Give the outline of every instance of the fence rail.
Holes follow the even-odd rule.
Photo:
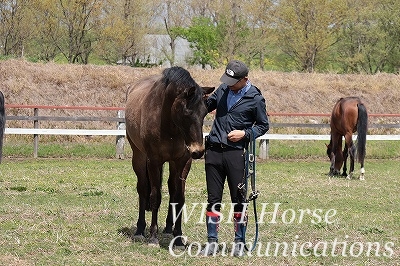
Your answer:
[[[11,108],[22,108],[35,110],[33,116],[24,115],[20,116],[11,115],[6,117],[6,121],[33,121],[33,128],[5,128],[5,134],[30,135],[34,135],[34,157],[37,157],[38,143],[38,135],[83,135],[90,136],[95,135],[112,136],[116,136],[117,150],[116,156],[120,159],[124,157],[123,151],[125,131],[124,107],[106,107],[84,106],[54,106],[32,105],[25,105],[5,104],[6,111]],[[81,122],[89,121],[112,122],[116,123],[116,129],[112,130],[78,129],[65,129],[39,128],[39,121],[56,121],[60,122],[64,121]],[[266,134],[258,138],[259,142],[259,157],[265,160],[268,156],[268,150],[269,140],[329,140],[331,135],[301,134]],[[117,111],[117,116],[113,117],[66,116],[38,116],[39,109],[84,110],[113,111]],[[325,123],[321,124],[305,123],[271,123],[271,128],[287,128],[291,127],[302,128],[329,128],[329,124]],[[329,117],[331,114],[315,113],[268,113],[269,116],[298,117]],[[400,140],[400,135],[367,135],[367,140]],[[376,128],[395,129],[400,128],[400,123],[393,123],[391,124],[370,124],[368,128]],[[369,117],[400,117],[400,114],[369,114]],[[205,121],[205,125],[211,125],[213,121]],[[208,134],[204,132],[204,136]]]

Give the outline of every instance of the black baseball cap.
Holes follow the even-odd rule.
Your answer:
[[[249,70],[246,65],[242,62],[238,60],[231,60],[226,67],[225,72],[222,76],[221,75],[220,81],[228,85],[228,86],[232,86],[238,82],[241,79],[247,76],[249,71]]]

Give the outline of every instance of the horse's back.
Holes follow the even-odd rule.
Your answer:
[[[136,147],[141,150],[143,150],[143,145],[141,142],[141,132],[143,132],[143,121],[150,119],[152,115],[150,112],[156,108],[153,106],[149,106],[149,99],[150,99],[156,96],[152,94],[152,90],[155,85],[155,83],[159,80],[160,76],[151,76],[142,79],[137,82],[129,87],[127,91],[126,100],[125,114],[126,128],[126,133],[129,141],[134,142]]]
[[[358,97],[347,97],[343,98],[340,98],[336,103],[332,111],[331,119],[330,123],[331,127],[331,130],[338,131],[341,135],[345,135],[348,132],[354,133],[357,129],[358,111],[358,105],[362,103]]]

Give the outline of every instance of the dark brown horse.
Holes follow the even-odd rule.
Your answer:
[[[4,96],[2,92],[0,90],[0,164],[2,160],[3,136],[4,138],[5,122],[6,122],[5,117],[5,109],[4,104],[5,106]]]
[[[368,122],[368,114],[365,106],[358,97],[347,97],[345,98],[340,98],[336,103],[332,111],[330,124],[331,130],[331,136],[329,145],[327,145],[327,154],[329,157],[331,162],[329,175],[339,175],[343,164],[343,171],[342,175],[350,179],[352,178],[354,170],[354,161],[356,157],[361,165],[360,174],[360,180],[364,180],[365,169],[364,168],[364,160],[366,153],[366,138]],[[350,170],[347,176],[347,158],[350,153]],[[356,146],[353,142],[353,133],[357,132]],[[342,137],[344,137],[345,143],[345,147],[342,153]]]
[[[164,233],[172,233],[175,237],[175,245],[183,245],[182,238],[181,218],[180,214],[174,222],[172,212],[172,203],[175,203],[176,213],[179,213],[184,203],[185,181],[191,166],[192,158],[199,158],[204,154],[203,135],[202,127],[204,118],[207,113],[207,109],[204,102],[205,96],[212,92],[215,88],[201,88],[193,79],[187,70],[179,67],[172,67],[164,70],[161,75],[144,78],[127,90],[126,115],[126,130],[127,138],[133,151],[132,165],[137,177],[137,190],[139,197],[139,214],[136,231],[133,238],[144,238],[146,225],[145,220],[145,211],[152,211],[149,244],[158,246],[159,242],[157,237],[158,229],[157,215],[161,202],[162,169],[165,162],[169,162],[169,174],[168,185],[170,200]]]

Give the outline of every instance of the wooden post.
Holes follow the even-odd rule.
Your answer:
[[[119,159],[124,159],[124,151],[125,137],[124,135],[120,135],[116,137],[116,158]],[[117,125],[117,129],[120,130],[125,130],[126,128],[125,122],[118,122]],[[125,118],[125,111],[123,110],[119,110],[117,114],[118,118]]]
[[[269,150],[269,139],[260,139],[259,146],[259,158],[264,160],[269,158],[269,154],[268,156]]]
[[[39,136],[38,134],[34,134],[34,158],[37,158],[38,156],[38,150]],[[39,122],[36,118],[34,121],[34,128],[37,129],[39,128]],[[34,108],[34,116],[37,117],[38,115],[38,108]]]

